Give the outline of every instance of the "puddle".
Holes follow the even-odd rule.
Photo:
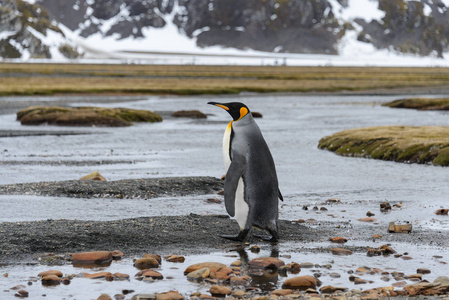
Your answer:
[[[45,296],[45,299],[94,299],[104,292],[111,296],[122,293],[123,290],[135,290],[127,298],[131,298],[133,294],[163,292],[175,289],[185,296],[198,292],[208,294],[211,284],[191,282],[187,280],[183,273],[188,266],[202,262],[220,262],[229,266],[236,260],[250,260],[258,257],[277,256],[286,263],[295,262],[302,264],[311,262],[312,268],[302,268],[298,274],[290,274],[286,277],[281,276],[275,272],[263,277],[253,276],[250,286],[259,288],[265,292],[280,288],[285,279],[297,276],[308,275],[317,276],[324,286],[329,285],[346,287],[350,289],[367,289],[371,288],[389,286],[396,281],[391,275],[387,275],[388,282],[381,279],[384,275],[379,274],[361,274],[353,273],[360,267],[377,268],[390,273],[395,271],[402,272],[406,275],[416,274],[417,268],[426,268],[431,270],[430,274],[423,275],[424,279],[432,281],[438,277],[447,275],[447,265],[443,264],[448,257],[434,258],[435,255],[442,255],[443,249],[415,246],[410,252],[410,245],[398,244],[391,245],[399,253],[408,252],[414,259],[405,261],[392,255],[386,256],[367,257],[366,252],[356,252],[348,256],[337,256],[322,250],[329,247],[330,243],[299,244],[283,243],[277,246],[261,245],[261,251],[257,254],[247,250],[239,253],[235,251],[216,252],[205,255],[186,255],[184,263],[173,263],[163,260],[160,268],[156,270],[163,275],[164,279],[150,282],[140,281],[134,277],[139,270],[134,267],[132,258],[125,258],[119,261],[113,261],[109,267],[85,268],[76,268],[71,265],[58,266],[26,265],[2,266],[0,270],[1,274],[7,273],[8,277],[4,277],[0,282],[0,299],[13,298],[14,291],[9,289],[17,285],[24,285],[32,298]],[[50,269],[60,270],[64,275],[76,275],[82,273],[94,273],[98,272],[123,273],[130,275],[130,279],[123,281],[108,281],[101,279],[73,278],[69,285],[43,286],[37,276],[41,272]],[[366,284],[356,285],[348,280],[351,274],[370,282]],[[344,247],[364,247],[368,243],[346,243]],[[247,274],[247,268],[243,264],[242,269],[242,275]],[[414,283],[409,280],[404,280],[409,284]],[[374,247],[379,245],[367,245]]]

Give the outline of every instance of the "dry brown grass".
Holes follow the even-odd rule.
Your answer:
[[[333,151],[337,154],[344,156],[348,156],[361,157],[412,163],[420,163],[424,164],[431,163],[435,165],[445,166],[449,166],[449,127],[439,126],[423,126],[419,127],[405,126],[380,126],[357,129],[345,130],[323,138],[320,140],[318,148]]]
[[[357,91],[377,89],[387,89],[413,87],[436,87],[449,85],[449,68],[376,68],[340,67],[234,66],[153,65],[111,65],[89,64],[24,64],[2,63],[0,67],[0,95],[47,95],[62,93],[132,93],[155,94],[212,94],[250,92],[301,92],[322,91],[326,92],[343,91]]]

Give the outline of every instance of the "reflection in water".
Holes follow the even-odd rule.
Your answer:
[[[248,253],[246,251],[243,245],[237,243],[235,251],[239,254],[241,264],[242,262],[240,271],[242,276],[247,275],[251,277],[251,282],[250,287],[258,288],[263,291],[271,291],[277,288],[277,285],[279,277],[278,268],[270,268],[266,269],[252,266],[250,266]],[[271,244],[271,248],[270,257],[279,258],[279,249],[278,244]]]

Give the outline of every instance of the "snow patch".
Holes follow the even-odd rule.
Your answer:
[[[11,36],[16,34],[18,32],[14,31],[0,31],[0,40],[3,40],[9,38]]]
[[[432,12],[432,8],[427,4],[424,4],[423,11],[424,15],[427,16],[431,16]]]

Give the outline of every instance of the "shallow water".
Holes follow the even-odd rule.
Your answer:
[[[37,136],[0,138],[0,184],[42,181],[72,180],[97,170],[109,180],[170,176],[222,176],[224,168],[221,153],[222,134],[230,118],[226,111],[205,104],[209,101],[225,102],[240,101],[246,103],[250,108],[263,114],[263,119],[256,119],[271,149],[277,168],[280,185],[284,197],[279,218],[288,220],[307,219],[344,221],[362,218],[368,210],[374,212],[380,224],[385,225],[392,221],[410,222],[415,226],[443,231],[446,237],[449,224],[448,217],[434,215],[436,209],[447,208],[449,189],[449,172],[447,168],[337,156],[333,153],[317,149],[318,139],[343,129],[382,125],[449,125],[448,114],[443,112],[404,110],[381,107],[380,103],[403,97],[399,96],[376,96],[243,95],[239,96],[181,97],[149,97],[143,100],[97,105],[146,109],[163,112],[197,109],[210,115],[207,120],[176,119],[168,117],[160,124],[139,124],[126,128],[62,128],[49,126],[21,127],[12,114],[0,115],[0,130],[72,130],[92,133],[87,135]],[[0,196],[0,222],[51,219],[110,220],[143,216],[199,214],[225,214],[224,204],[207,204],[206,199],[217,195],[206,195],[193,197],[144,199],[78,199],[58,197],[14,196]],[[325,244],[299,245],[280,243],[280,255],[291,254],[292,258],[284,261],[311,262],[322,265],[332,262],[333,270],[320,269],[324,285],[330,284],[351,287],[346,271],[365,265],[384,269],[390,267],[407,274],[415,274],[417,267],[427,267],[433,271],[424,277],[430,281],[441,275],[447,275],[447,267],[431,256],[444,253],[445,249],[397,243],[391,245],[400,253],[407,251],[415,258],[412,262],[391,257],[367,258],[365,253],[356,253],[348,257],[338,257],[312,250]],[[182,274],[185,267],[192,263],[216,260],[228,264],[235,260],[218,251],[209,255],[188,256],[185,264],[177,265],[179,270],[170,269],[171,263],[163,263],[162,274],[175,278],[149,284],[134,280],[114,283],[77,278],[68,287],[44,288],[38,282],[27,288],[30,293],[47,294],[46,299],[86,299],[102,292],[116,293],[125,288],[147,293],[172,289],[176,281],[176,288],[187,294],[198,290],[204,292],[208,287],[187,281]],[[1,273],[9,273],[9,277],[0,281],[0,290],[8,289],[49,267],[20,265],[0,268]],[[328,212],[302,210],[303,205],[322,205],[325,200],[332,197],[341,198],[342,205],[326,205]],[[107,267],[107,271],[135,274],[130,258]],[[386,200],[393,204],[402,202],[404,207],[389,214],[379,214],[379,203]],[[360,288],[391,285],[380,280],[378,275],[369,275],[375,283]],[[334,280],[324,273],[336,270],[343,276]],[[349,242],[344,246],[380,246],[377,244]],[[63,272],[76,273],[71,266],[60,267]],[[266,249],[256,256],[269,255],[270,250]],[[3,292],[0,297],[12,296],[12,292]],[[302,270],[301,275],[310,274],[312,270]],[[80,203],[84,206],[82,217],[79,211]],[[100,160],[108,163],[97,164]]]

